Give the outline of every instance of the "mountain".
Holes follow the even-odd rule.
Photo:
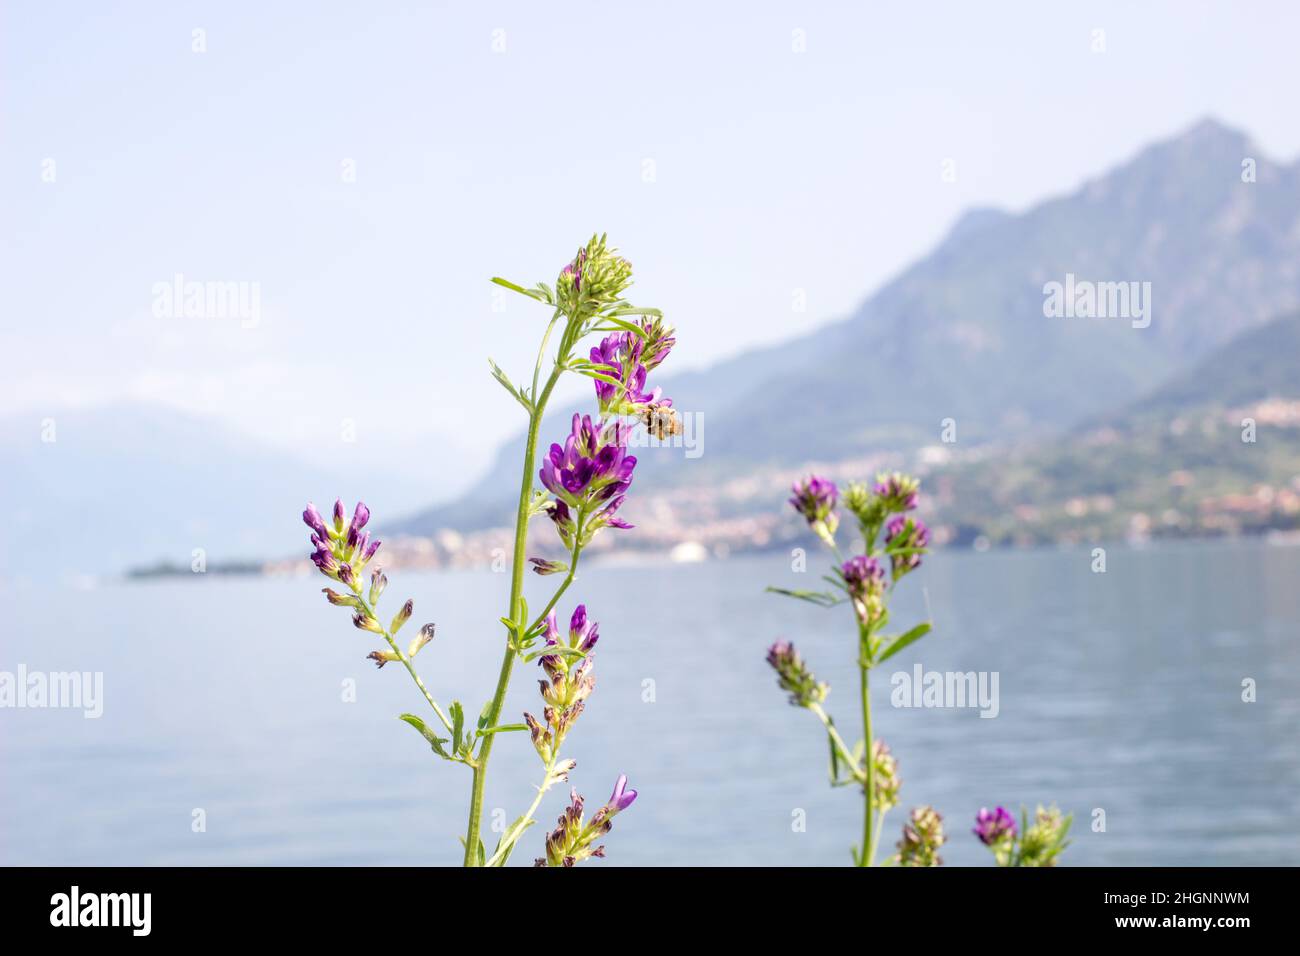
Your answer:
[[[959,447],[1018,443],[1058,433],[1146,393],[1237,334],[1300,306],[1300,162],[1282,166],[1269,161],[1239,132],[1207,119],[1062,197],[1045,201],[1020,214],[979,209],[962,217],[937,248],[872,295],[852,316],[792,341],[746,353],[706,370],[658,380],[679,409],[704,416],[704,455],[684,469],[677,455],[646,454],[637,472],[641,491],[680,482],[698,487],[758,467],[794,467],[809,461],[840,461],[883,451],[909,452],[938,441],[943,420],[954,420]],[[509,443],[473,494],[413,516],[405,528],[423,534],[444,526],[471,529],[508,523],[520,442]],[[1049,318],[1044,314],[1047,282],[1066,283],[1068,274],[1086,282],[1150,282],[1150,324],[1138,329],[1131,318]],[[571,409],[550,417],[543,434],[561,435]],[[678,316],[680,349],[690,349],[690,316]],[[1254,161],[1253,182],[1242,178],[1245,160]]]
[[[362,443],[340,443],[326,468],[211,421],[148,402],[122,402],[98,407],[13,416],[0,420],[0,449],[5,465],[5,486],[12,543],[0,553],[0,572],[9,575],[68,575],[113,573],[162,562],[190,568],[194,549],[204,550],[208,567],[308,551],[307,532],[299,518],[306,501],[313,497],[324,508],[339,494],[349,503],[362,494],[377,500],[414,499],[414,492],[440,480],[438,468],[412,466],[401,473],[374,467],[380,448]],[[423,444],[446,450],[446,442]]]
[[[1059,437],[935,473],[931,480],[938,506],[936,520],[949,526],[957,544],[982,535],[992,543],[1102,540],[1126,536],[1185,536],[1300,528],[1300,316],[1297,312],[1243,334],[1141,399]]]

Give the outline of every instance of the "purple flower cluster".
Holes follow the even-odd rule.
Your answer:
[[[631,481],[637,460],[635,456],[627,454],[626,443],[630,426],[619,422],[601,424],[590,417],[574,414],[572,429],[563,446],[553,443],[539,473],[542,485],[556,497],[548,510],[567,548],[572,548],[575,536],[580,528],[584,542],[598,529],[606,526],[624,529],[633,527],[616,516]]]
[[[884,610],[883,598],[885,587],[883,569],[875,558],[864,555],[858,555],[843,563],[839,570],[859,618],[865,625],[879,620]]]
[[[621,774],[609,799],[593,816],[590,822],[585,822],[583,813],[584,801],[574,788],[570,803],[558,820],[556,828],[548,835],[546,843],[546,856],[535,861],[537,867],[570,867],[588,858],[605,856],[604,846],[592,844],[611,830],[613,817],[631,806],[637,796],[637,790],[627,788],[627,776]]]
[[[599,639],[599,630],[596,622],[588,618],[585,605],[578,605],[571,617],[567,640],[561,636],[554,611],[549,613],[545,622],[546,645],[556,650],[542,655],[538,660],[548,679],[539,681],[541,695],[545,704],[542,722],[529,713],[523,714],[535,748],[543,761],[549,763],[558,750],[566,734],[585,708],[585,701],[594,688],[594,648]]]
[[[899,514],[892,517],[886,525],[885,549],[890,553],[892,578],[895,580],[920,566],[922,558],[921,551],[928,546],[930,538],[929,528],[918,518]]]
[[[359,588],[359,574],[366,564],[373,558],[381,543],[378,539],[371,541],[368,532],[362,531],[370,519],[370,511],[363,502],[358,502],[351,520],[345,527],[345,510],[341,500],[336,500],[333,511],[332,525],[327,525],[318,510],[309,502],[302,516],[304,523],[312,530],[311,541],[315,549],[310,558],[322,573],[355,589]]]
[[[792,507],[812,525],[819,521],[825,522],[832,517],[838,500],[838,489],[834,482],[812,474],[806,481],[796,481],[792,488],[793,496],[788,500]]]
[[[897,472],[880,476],[873,488],[874,493],[888,512],[899,513],[915,509],[917,505],[919,484],[915,479]]]
[[[789,700],[792,706],[808,707],[825,699],[827,691],[827,684],[818,682],[790,641],[778,640],[768,650],[767,661],[777,674],[779,687],[790,695]]]
[[[595,390],[602,413],[619,410],[626,406],[640,406],[650,404],[671,407],[671,400],[662,399],[659,387],[647,392],[645,388],[649,369],[643,361],[645,341],[642,337],[630,332],[609,334],[590,350],[590,362],[609,378],[617,379],[619,384],[597,379],[595,383]]]
[[[982,808],[977,815],[976,824],[972,831],[982,843],[989,847],[1001,842],[1006,839],[1014,839],[1017,834],[1017,825],[1013,816],[1004,808],[1000,806],[991,811],[986,808]]]

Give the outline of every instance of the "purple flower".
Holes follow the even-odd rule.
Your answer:
[[[870,624],[880,619],[883,614],[884,571],[875,558],[864,555],[858,555],[845,562],[840,569],[856,612],[862,624]]]
[[[614,790],[607,804],[609,818],[630,807],[637,797],[637,791],[633,789],[627,789],[627,777],[624,773],[618,777]]]
[[[560,275],[561,285],[565,283],[571,283],[574,290],[580,292],[582,287],[583,267],[586,261],[587,253],[585,246],[579,250],[574,260],[564,266]]]
[[[673,327],[664,323],[662,317],[657,317],[652,320],[648,317],[641,320],[640,325],[645,335],[645,341],[642,357],[642,362],[648,370],[653,370],[666,359],[676,343]]]
[[[618,385],[597,379],[594,384],[601,411],[622,410],[637,414],[641,413],[641,406],[671,407],[671,400],[662,398],[660,389],[645,391],[649,366],[643,362],[646,343],[641,337],[630,332],[610,334],[589,352],[591,364],[598,366],[603,374],[618,381]],[[667,355],[665,348],[661,353],[652,356],[656,365]]]
[[[584,652],[590,651],[595,645],[599,638],[598,623],[588,619],[585,605],[580,604],[576,608],[571,618],[569,634],[571,646],[576,647]]]
[[[812,526],[819,522],[827,523],[834,518],[833,513],[838,500],[838,489],[832,481],[812,474],[806,481],[797,481],[792,487],[793,496],[788,501]]]
[[[791,642],[784,640],[778,640],[768,649],[767,662],[778,674],[778,686],[790,695],[790,703],[794,706],[808,707],[825,699],[828,689],[826,684],[818,682],[795,649]]]
[[[350,527],[359,532],[368,523],[370,516],[370,511],[364,502],[358,501]]]
[[[902,512],[915,509],[917,505],[919,483],[914,479],[897,471],[888,475],[879,476],[873,490],[884,505],[886,510],[892,512]]]
[[[571,548],[577,525],[569,509],[576,509],[583,518],[584,540],[601,527],[627,528],[632,527],[615,516],[631,483],[637,458],[626,453],[626,441],[630,426],[617,422],[603,424],[575,414],[572,421],[572,430],[563,446],[553,443],[539,473],[541,484],[557,497],[549,510],[565,545]]]
[[[920,566],[922,557],[919,550],[928,547],[930,537],[928,528],[920,519],[897,514],[886,523],[886,550],[903,550],[907,553],[891,553],[891,570],[895,580]]]
[[[344,534],[345,511],[341,500],[336,500],[333,510],[334,531],[328,528],[317,509],[310,502],[303,513],[303,521],[312,529],[311,542],[313,549],[311,560],[322,573],[357,590],[360,573],[380,548],[380,540],[370,541],[369,533],[360,530],[370,519],[370,511],[362,501],[357,503],[351,523]]]
[[[1017,825],[1011,814],[1000,806],[991,811],[986,808],[982,808],[977,815],[976,824],[972,832],[987,846],[991,846],[1008,837],[1014,839],[1017,833]]]
[[[527,559],[533,566],[534,573],[543,576],[567,571],[568,566],[561,562],[535,557]]]
[[[304,523],[315,532],[315,535],[323,542],[329,540],[329,535],[322,517],[319,512],[313,504],[309,502],[302,515]]]
[[[843,563],[841,567],[841,573],[851,591],[865,591],[883,581],[884,572],[875,558],[864,555],[858,555]]]

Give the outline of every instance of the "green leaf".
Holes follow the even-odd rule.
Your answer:
[[[610,316],[602,317],[602,321],[609,323],[607,326],[599,326],[591,330],[596,332],[615,331],[621,330],[632,333],[643,339],[647,337],[646,331],[638,324]]]
[[[453,701],[449,708],[453,723],[453,751],[458,754],[462,752],[464,723],[464,713],[462,705],[459,701]]]
[[[506,374],[490,357],[489,364],[494,378],[510,393],[512,397],[531,413],[533,407],[520,390],[511,382]]]
[[[562,645],[547,645],[523,657],[526,664],[529,663],[544,655],[556,655],[568,657],[576,657],[580,658],[586,656],[586,652],[578,648],[570,647]]]
[[[892,641],[882,654],[878,657],[876,663],[882,663],[903,649],[927,634],[931,629],[931,623],[923,622]]]
[[[405,712],[399,718],[419,731],[430,744],[435,753],[447,760],[453,759],[446,751],[443,745],[447,742],[446,738],[440,738],[430,729],[420,717]]]
[[[640,315],[661,318],[663,314],[661,310],[657,308],[645,307],[637,307],[628,305],[615,307],[608,312],[602,314],[602,318],[617,316],[632,315]]]
[[[513,291],[549,305],[553,303],[553,298],[546,287],[539,283],[539,288],[533,289],[528,289],[500,277],[492,277],[492,282]]]
[[[519,723],[515,724],[500,725],[479,730],[479,736],[487,736],[493,734],[504,732],[515,732],[527,730],[528,728],[526,724]]]
[[[845,599],[828,592],[817,592],[805,590],[792,590],[768,586],[765,591],[805,601],[827,608],[833,607],[843,603]]]
[[[503,867],[509,859],[510,854],[520,838],[536,821],[526,816],[519,816],[502,835],[492,856],[485,865],[489,867]]]

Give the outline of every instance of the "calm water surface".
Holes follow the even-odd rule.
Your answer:
[[[896,623],[931,612],[937,631],[876,673],[876,727],[900,759],[904,806],[931,802],[944,814],[951,838],[943,856],[952,864],[988,864],[968,828],[978,807],[1056,801],[1077,818],[1072,864],[1296,864],[1300,851],[1300,549],[1251,544],[1202,545],[1109,551],[1107,574],[1091,574],[1087,551],[937,555],[899,590]],[[466,769],[434,760],[416,733],[394,717],[423,703],[400,667],[377,671],[362,657],[377,644],[323,600],[315,579],[211,579],[8,592],[0,670],[103,671],[105,712],[95,721],[75,711],[0,709],[0,862],[11,864],[446,864],[458,862],[469,783]],[[575,587],[601,624],[597,689],[565,752],[579,760],[574,780],[593,805],[603,801],[617,773],[627,772],[642,796],[608,836],[609,864],[844,864],[860,824],[857,794],[827,787],[825,741],[813,716],[785,705],[762,656],[773,637],[790,636],[833,690],[828,705],[848,734],[856,724],[852,638],[846,609],[825,610],[760,593],[764,583],[811,587],[781,554],[706,565],[592,568]],[[426,681],[443,703],[457,695],[477,715],[496,675],[506,578],[495,574],[418,575],[394,573],[388,600],[416,599],[416,622],[436,620],[439,638],[418,658]],[[982,720],[976,710],[892,708],[887,677],[919,662],[927,669],[999,672],[1000,713]],[[522,733],[497,744],[486,806],[506,822],[522,812],[539,765]],[[517,669],[506,714],[536,708],[535,664]],[[544,839],[540,826],[525,836],[515,862],[530,862]],[[554,790],[544,803],[543,823],[558,814],[564,798]],[[888,817],[885,846],[897,839],[902,809]],[[206,812],[206,832],[191,832],[194,809]],[[1257,702],[1242,702],[1242,682],[1255,681]],[[1097,808],[1105,811],[1105,833],[1088,826]],[[344,682],[355,681],[356,702],[344,702]],[[535,604],[543,603],[546,581],[534,580]]]

